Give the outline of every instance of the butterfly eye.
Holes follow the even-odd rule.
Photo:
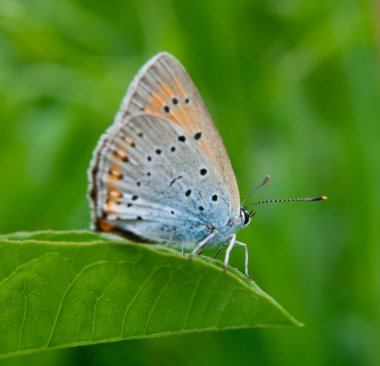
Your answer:
[[[248,212],[244,209],[242,209],[241,212],[242,219],[243,223],[245,226],[249,224],[251,220],[251,218]]]

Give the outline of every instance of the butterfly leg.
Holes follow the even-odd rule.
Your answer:
[[[250,275],[248,273],[248,258],[249,260],[248,253],[248,249],[246,244],[241,242],[236,241],[235,244],[236,245],[244,248],[245,250],[245,275],[249,278],[251,279]]]
[[[213,257],[215,260],[225,246],[226,244],[227,243],[222,243],[219,247],[217,251],[214,255]]]
[[[224,268],[226,271],[228,267],[230,254],[236,242],[236,234],[233,234],[231,238],[226,251],[224,263]]]
[[[217,233],[215,230],[204,239],[201,242],[200,241],[192,252],[191,255],[195,255],[201,252],[202,251],[209,241],[209,240],[213,238]]]

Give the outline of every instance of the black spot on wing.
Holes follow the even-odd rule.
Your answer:
[[[202,136],[202,133],[200,132],[198,132],[194,134],[194,138],[195,140],[199,140]]]

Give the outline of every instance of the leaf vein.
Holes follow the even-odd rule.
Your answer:
[[[157,271],[166,266],[162,266],[157,268],[149,274],[149,275],[139,287],[131,300],[127,306],[124,312],[120,337],[122,337],[124,333],[126,317],[129,311],[133,304],[136,300],[143,289]]]
[[[144,331],[144,334],[147,334],[147,330],[153,313],[155,310],[158,303],[162,296],[162,295],[168,286],[173,277],[173,273],[172,271],[165,285],[163,286],[155,300],[148,315]]]
[[[61,300],[58,307],[56,315],[54,319],[51,332],[46,342],[45,347],[45,348],[49,347],[51,341],[53,337],[56,330],[57,325],[65,299],[70,290],[83,273],[88,269],[100,265],[110,263],[112,262],[102,260],[102,261],[95,262],[87,265],[82,268],[74,277],[70,283],[69,283],[64,292]]]
[[[186,315],[184,323],[181,330],[183,331],[186,327],[187,323],[188,323],[191,311],[192,308],[195,300],[195,298],[199,290],[199,287],[204,276],[202,275],[201,275],[198,280],[194,289],[193,294],[191,298],[188,309]]]

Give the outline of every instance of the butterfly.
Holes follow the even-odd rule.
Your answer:
[[[93,228],[98,231],[119,235],[133,241],[143,243],[168,244],[190,250],[193,255],[201,253],[206,246],[218,246],[219,250],[227,245],[224,264],[227,269],[231,251],[236,245],[245,249],[245,273],[248,277],[248,252],[247,245],[236,240],[236,232],[250,224],[253,215],[240,202],[239,191],[231,163],[221,138],[207,110],[197,89],[185,69],[175,57],[166,52],[161,52],[152,58],[141,68],[128,89],[114,122],[100,139],[95,149],[89,171],[89,194],[92,210]],[[267,182],[266,178],[259,186]]]

